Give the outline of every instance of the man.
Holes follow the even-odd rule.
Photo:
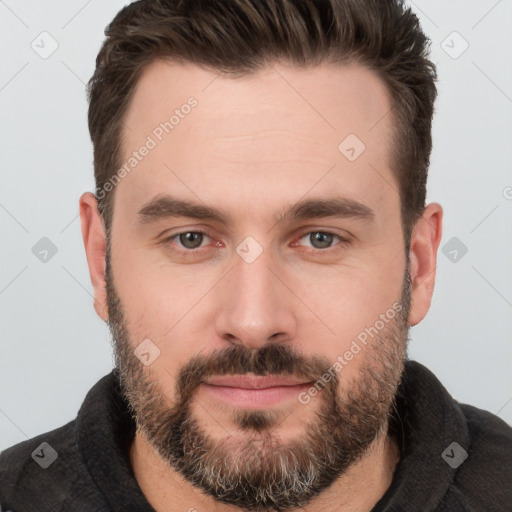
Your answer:
[[[398,1],[340,0],[314,2],[304,0],[138,1],[123,9],[109,26],[89,88],[89,125],[94,148],[96,194],[86,193],[79,199],[82,231],[98,314],[111,328],[117,367],[90,390],[74,422],[8,449],[0,457],[0,504],[14,511],[298,511],[467,511],[512,509],[512,430],[499,418],[470,406],[458,404],[426,368],[406,359],[408,328],[421,322],[431,305],[443,210],[437,203],[425,205],[436,73],[427,55],[428,43],[415,16]]]

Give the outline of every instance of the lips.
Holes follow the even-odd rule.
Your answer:
[[[208,400],[220,401],[237,408],[256,409],[263,409],[297,401],[298,395],[309,387],[312,383],[289,376],[262,376],[240,375],[210,377],[201,383],[200,389],[208,396]]]
[[[209,385],[243,389],[251,390],[264,389],[278,387],[286,387],[299,386],[310,383],[308,381],[298,379],[292,376],[273,376],[231,375],[227,375],[225,376],[218,376],[205,379],[204,383]]]

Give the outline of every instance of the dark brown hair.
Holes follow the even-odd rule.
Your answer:
[[[436,94],[436,68],[427,58],[430,42],[421,29],[416,15],[399,0],[139,0],[123,8],[105,30],[106,38],[97,57],[95,72],[88,84],[89,128],[94,150],[94,166],[99,208],[108,230],[110,225],[113,205],[113,192],[104,187],[121,165],[123,119],[142,70],[156,59],[171,59],[177,62],[187,62],[235,76],[248,74],[280,60],[303,68],[326,62],[339,63],[357,62],[374,71],[385,83],[390,94],[394,124],[392,155],[392,168],[400,185],[402,221],[407,253],[412,228],[425,207],[426,183],[432,143],[431,126]]]

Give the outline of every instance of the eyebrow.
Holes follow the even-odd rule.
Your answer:
[[[286,209],[282,214],[276,216],[281,220],[289,222],[296,220],[304,220],[316,218],[350,218],[369,222],[373,222],[375,218],[375,213],[370,207],[352,199],[341,197],[304,200],[294,204]],[[140,209],[137,213],[140,223],[148,223],[163,219],[175,217],[185,217],[210,220],[226,225],[232,222],[232,216],[225,212],[202,204],[181,200],[168,195],[164,195],[151,200]]]

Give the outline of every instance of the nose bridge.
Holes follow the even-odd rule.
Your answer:
[[[243,257],[255,249],[247,246],[244,254],[243,242],[237,249],[241,256],[236,255],[235,266],[229,274],[226,284],[226,290],[217,321],[217,331],[220,336],[233,342],[240,343],[252,348],[256,348],[268,343],[293,337],[295,332],[295,316],[292,310],[293,304],[283,289],[282,285],[270,269],[274,266],[269,251],[262,251],[255,259]]]

